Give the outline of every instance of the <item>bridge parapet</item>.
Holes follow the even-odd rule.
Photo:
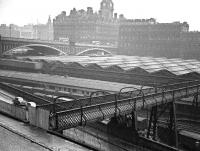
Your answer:
[[[1,41],[11,41],[22,42],[37,43],[42,43],[57,44],[68,45],[70,44],[62,42],[54,41],[43,40],[33,39],[28,39],[22,38],[8,37],[1,37]]]

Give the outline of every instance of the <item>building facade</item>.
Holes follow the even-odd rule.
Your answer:
[[[12,37],[19,38],[20,37],[20,33],[18,29],[18,26],[17,26],[13,24],[11,24],[8,26],[5,24],[1,24],[0,27],[0,35],[4,37]]]
[[[23,26],[19,26],[12,24],[11,23],[8,27],[6,24],[1,24],[0,29],[0,35],[4,37],[11,37],[18,38],[31,39],[48,40],[53,40],[53,24],[50,17],[49,16],[48,22],[45,24],[36,24],[38,25],[28,24]]]
[[[196,31],[192,31],[188,32],[185,32],[181,34],[181,38],[180,43],[181,41],[181,47],[180,51],[182,55],[181,54],[181,58],[189,59],[193,58],[191,59],[196,59],[200,60],[200,32]]]
[[[183,33],[187,33],[189,29],[189,25],[186,22],[182,23],[178,22],[168,23],[158,23],[155,19],[151,18],[152,19],[146,19],[124,20],[120,22],[119,32],[118,47],[118,53],[120,54],[133,55],[146,56],[163,57],[167,57],[171,58],[176,57],[180,57],[181,55],[180,51],[181,45],[181,36]]]
[[[25,25],[23,26],[18,28],[18,29],[20,33],[20,38],[29,39],[37,39],[37,35],[35,29],[34,30],[34,25],[32,24],[27,24],[29,25]]]
[[[53,36],[53,24],[49,15],[48,22],[45,24],[40,24],[34,25],[34,32],[36,36],[36,38],[34,39],[45,40],[52,41],[54,39]]]
[[[88,43],[99,42],[103,44],[111,44],[116,45],[118,38],[118,32],[119,26],[117,17],[116,13],[113,17],[114,5],[112,1],[113,0],[102,0],[101,4],[100,5],[100,9],[98,12],[94,12],[92,8],[88,6],[87,10],[76,10],[75,8],[71,10],[69,15],[67,16],[65,11],[64,11],[55,18],[53,22],[54,34],[54,38],[55,40],[66,39],[64,38],[69,39],[70,42]]]

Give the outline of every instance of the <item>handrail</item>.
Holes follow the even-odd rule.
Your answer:
[[[62,130],[64,129],[78,126],[82,121],[81,115],[86,115],[84,119],[85,123],[86,122],[101,120],[104,118],[108,118],[114,116],[115,114],[115,101],[111,102],[97,104],[74,109],[57,112],[56,111],[56,115],[58,118],[58,125],[57,130]],[[163,92],[155,93],[146,95],[146,96],[139,96],[132,98],[118,100],[118,107],[120,110],[120,114],[130,114],[132,111],[132,107],[129,103],[134,103],[135,100],[137,104],[136,103],[137,108],[142,108],[142,102],[143,97],[147,101],[146,106],[153,106],[156,102],[158,106],[161,102],[162,103],[163,94],[164,92],[164,96],[166,96],[167,101],[166,103],[175,100],[173,99],[178,99],[191,96],[200,92],[195,91],[200,87],[200,83],[199,85],[190,86],[167,91]],[[156,97],[157,102],[153,101]],[[186,96],[186,92],[187,90],[187,94]]]
[[[164,94],[171,94],[171,96],[173,92],[175,93],[181,91],[187,90],[191,88],[195,88],[200,87],[200,83],[199,85],[192,86],[180,88],[172,90],[165,91]],[[86,106],[82,108],[85,110],[91,108],[98,107],[96,106],[110,105],[114,105],[115,101],[111,101],[111,102],[102,103],[89,106]],[[126,99],[118,100],[118,103],[129,102],[127,101],[132,102],[130,101],[134,99],[137,100],[135,101],[140,100],[144,97],[142,96],[136,96],[138,97],[130,98]],[[163,92],[159,92],[157,93],[149,94],[144,96],[145,99],[151,98],[155,98],[157,96],[162,96]],[[74,109],[63,111],[57,112],[57,114],[62,114],[66,112],[69,112],[81,110],[78,108],[76,108]],[[182,97],[186,97],[184,96],[186,95],[182,96]],[[196,93],[198,92],[193,92]],[[190,95],[189,93],[188,96]],[[176,98],[176,95],[175,96]]]
[[[196,81],[183,82],[172,84],[162,86],[158,86],[157,89],[157,93],[159,93],[163,92],[163,89],[161,88],[169,88],[171,85],[171,87],[180,86],[184,84],[187,85],[194,84],[200,81],[194,80]],[[155,88],[144,88],[146,89],[142,89],[142,95],[146,95],[150,93],[148,92],[152,92],[155,91]],[[106,98],[107,97],[113,96],[114,99],[114,95],[117,95],[115,94],[107,94],[103,96],[98,96],[92,97],[93,99],[97,99],[102,97]],[[78,104],[83,104],[81,103],[87,100],[92,99],[89,97],[85,98],[83,98],[75,100],[76,101],[80,103]],[[118,96],[122,95],[126,93],[134,93],[135,91],[130,91],[129,92],[125,92],[121,93],[119,92]],[[55,103],[58,105],[61,105],[65,103],[68,103],[68,101],[62,101],[60,102]],[[51,105],[51,103],[47,103],[47,104],[40,105],[39,107],[49,107],[47,106]],[[114,100],[109,100],[109,102],[111,102],[115,100],[113,99]],[[141,91],[141,89],[137,89],[139,90],[137,90],[136,91]],[[145,94],[145,92],[146,91],[149,93]],[[91,105],[93,105],[92,103]],[[105,100],[106,102],[106,99]]]

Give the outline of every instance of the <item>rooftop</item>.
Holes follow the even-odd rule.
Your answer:
[[[141,88],[141,86],[140,85],[126,84],[114,82],[102,81],[98,80],[94,80],[79,78],[71,77],[67,77],[55,75],[41,74],[35,73],[31,73],[12,71],[0,70],[0,76],[4,77],[15,78],[25,80],[30,80],[42,83],[50,83],[54,84],[63,85],[74,87],[84,88],[91,89],[95,91],[99,90],[111,92],[119,92],[120,90],[121,89],[125,87],[130,87]],[[142,87],[145,88],[149,88],[147,87]]]
[[[96,57],[82,56],[65,56],[45,57],[46,56],[29,57],[30,59],[35,60],[45,60],[49,62],[54,61],[58,61],[68,65],[72,65],[72,62],[74,62],[81,67],[85,68],[89,66],[99,68],[99,70],[109,69],[111,71],[115,70],[117,68],[123,72],[135,70],[145,71],[149,74],[157,74],[162,75],[168,72],[172,75],[177,76],[183,75],[196,72],[195,73],[199,74],[200,72],[200,61],[194,59],[188,60],[186,60],[179,58],[168,59],[163,57],[163,58],[144,57],[134,56],[127,56],[117,55],[115,56]]]

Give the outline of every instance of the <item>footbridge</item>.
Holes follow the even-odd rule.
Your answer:
[[[198,96],[200,92],[200,84],[196,82],[185,83],[177,84],[166,87],[157,88],[153,88],[143,89],[120,93],[116,94],[112,94],[99,97],[92,98],[88,98],[77,100],[71,101],[57,102],[57,99],[55,99],[53,104],[48,104],[39,106],[43,108],[50,109],[53,115],[50,118],[50,128],[51,128],[57,131],[61,131],[70,128],[86,124],[92,122],[99,121],[116,116],[130,114],[134,111],[139,110],[143,108],[149,108],[158,105],[163,105],[170,102],[174,102],[183,98],[193,97],[194,102],[198,105],[197,100],[198,102]],[[75,104],[79,102],[79,108]],[[73,105],[72,109],[68,108]]]
[[[193,97],[193,105],[198,106],[198,96],[200,92],[200,85],[199,81],[193,81],[189,82],[185,82],[173,84],[165,86],[161,86],[156,88],[137,89],[133,87],[131,92],[129,86],[128,91],[123,92],[125,88],[116,94],[110,94],[102,91],[102,95],[97,97],[91,97],[79,99],[76,99],[72,97],[67,101],[61,100],[61,98],[69,98],[69,96],[60,96],[51,100],[46,100],[42,98],[29,93],[4,83],[0,83],[0,88],[10,92],[16,96],[20,96],[29,101],[37,103],[37,109],[49,111],[49,123],[46,123],[48,129],[52,129],[56,131],[61,131],[70,128],[78,126],[84,125],[91,122],[100,121],[109,118],[116,117],[122,115],[126,115],[131,114],[136,111],[141,109],[154,107],[158,105],[164,105],[171,102],[174,102],[183,98]]]

